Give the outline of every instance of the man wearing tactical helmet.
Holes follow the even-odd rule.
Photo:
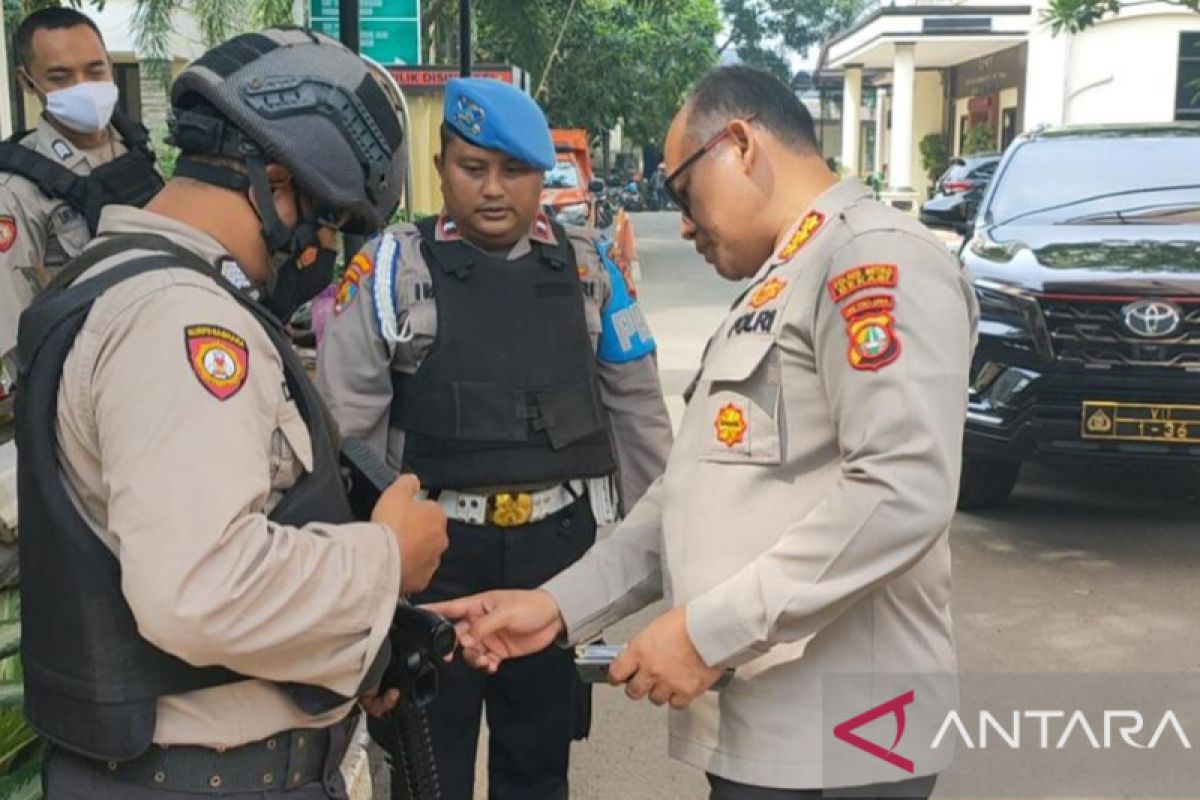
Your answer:
[[[398,596],[425,587],[446,545],[445,517],[435,503],[417,499],[417,479],[405,475],[383,494],[368,523],[354,523],[341,487],[332,429],[323,406],[268,307],[281,317],[328,282],[332,227],[374,231],[393,213],[403,180],[402,129],[387,97],[362,60],[331,39],[302,29],[274,29],[233,38],[191,64],[172,86],[173,138],[182,151],[174,179],[144,208],[108,207],[101,218],[98,237],[22,318],[19,339],[22,391],[17,402],[22,546],[25,715],[51,745],[43,783],[49,798],[171,798],[202,794],[302,798],[346,797],[338,771],[356,701],[377,714],[396,702],[376,689],[389,655],[387,633]]]

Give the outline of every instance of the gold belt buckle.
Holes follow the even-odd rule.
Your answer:
[[[518,527],[529,523],[533,513],[533,496],[529,493],[505,493],[492,494],[488,499],[488,520],[492,525],[502,528]]]

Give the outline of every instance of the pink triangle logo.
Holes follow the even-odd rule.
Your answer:
[[[841,723],[834,728],[834,735],[839,739],[909,773],[914,773],[914,763],[894,752],[904,734],[906,725],[905,707],[914,702],[915,696],[911,690]],[[896,736],[889,748],[885,748],[854,733],[855,730],[876,720],[890,715],[896,718]]]

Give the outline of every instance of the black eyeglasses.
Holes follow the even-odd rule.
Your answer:
[[[680,176],[731,134],[730,123],[700,148],[683,161],[678,168],[664,179],[664,191],[668,198],[680,208],[684,216],[691,218],[691,212],[685,193],[675,189],[673,184]],[[749,123],[756,119],[759,114],[755,113],[739,120],[745,123]]]

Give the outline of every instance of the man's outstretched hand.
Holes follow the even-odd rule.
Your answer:
[[[465,660],[473,667],[495,673],[503,661],[539,652],[552,644],[556,637],[566,630],[554,597],[541,590],[497,590],[439,603],[430,604],[426,607],[454,623]]]

